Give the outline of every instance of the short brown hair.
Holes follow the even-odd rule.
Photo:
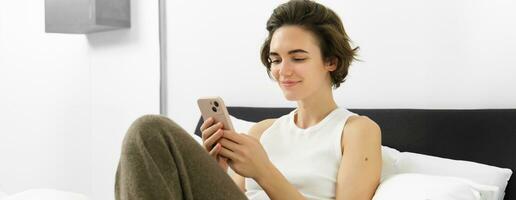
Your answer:
[[[350,44],[350,40],[345,31],[342,22],[336,13],[330,9],[316,2],[308,0],[292,0],[278,6],[273,12],[266,24],[266,28],[269,33],[262,46],[261,51],[261,61],[266,67],[268,76],[272,79],[271,72],[271,62],[269,56],[271,39],[275,31],[283,25],[298,25],[314,34],[319,43],[319,47],[321,51],[324,61],[337,58],[336,69],[330,72],[332,81],[332,85],[336,90],[344,81],[348,74],[348,70],[353,60],[357,60],[356,55],[359,47],[351,48]]]

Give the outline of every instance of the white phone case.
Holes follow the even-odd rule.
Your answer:
[[[213,123],[222,122],[223,124],[223,129],[229,130],[233,130],[234,132],[233,126],[230,119],[229,114],[226,107],[224,102],[221,97],[217,96],[210,96],[208,97],[202,97],[197,100],[198,106],[201,112],[204,121],[210,117],[212,117],[216,121]]]

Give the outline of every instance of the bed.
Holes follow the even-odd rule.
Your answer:
[[[379,124],[382,130],[382,145],[388,146],[398,150],[460,160],[466,160],[509,169],[516,170],[516,109],[480,109],[470,110],[448,109],[350,109],[349,110],[358,114],[367,116]],[[269,118],[276,118],[291,112],[295,108],[278,107],[274,108],[262,107],[227,107],[230,115],[243,120],[254,122]],[[516,199],[516,185],[514,180],[509,180],[505,190],[505,200]],[[203,119],[200,117],[195,132],[200,137],[199,129]]]

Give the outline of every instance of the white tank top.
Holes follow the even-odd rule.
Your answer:
[[[298,127],[294,121],[294,116],[297,112],[297,109],[279,118],[267,129],[262,134],[260,141],[271,161],[275,166],[300,193],[308,199],[335,199],[336,191],[337,175],[342,156],[341,151],[341,136],[345,123],[349,116],[357,114],[351,112],[344,108],[337,107],[321,121],[315,125],[304,129]],[[246,196],[251,200],[268,200],[270,199],[262,188],[251,178],[245,178]]]

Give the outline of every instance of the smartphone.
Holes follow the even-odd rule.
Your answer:
[[[218,96],[212,96],[208,97],[202,97],[197,100],[198,106],[199,108],[204,121],[210,117],[214,118],[214,123],[221,122],[223,125],[223,129],[226,130],[230,130],[234,131],[233,126],[230,119],[229,114],[222,98]]]

